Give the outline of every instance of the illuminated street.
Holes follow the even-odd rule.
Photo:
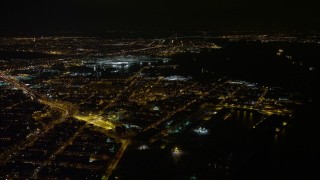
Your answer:
[[[101,116],[95,115],[82,116],[80,115],[75,115],[73,116],[76,120],[77,119],[81,121],[84,121],[90,124],[92,124],[98,127],[102,128],[106,130],[110,130],[115,128],[115,125],[108,121],[103,119]]]
[[[288,62],[286,51],[272,48],[264,41],[273,42],[276,38],[289,44],[284,36],[264,38],[260,36],[214,36],[210,38],[197,35],[190,37],[176,34],[172,37],[162,38],[111,39],[99,38],[71,37],[1,38],[0,48],[13,53],[41,53],[29,59],[10,59],[1,60],[0,86],[1,118],[3,122],[0,126],[1,132],[0,140],[3,145],[0,150],[1,164],[0,177],[12,179],[158,179],[176,178],[199,179],[227,179],[241,174],[242,168],[256,164],[255,160],[275,151],[270,147],[276,148],[286,142],[287,133],[297,124],[300,110],[310,102],[306,95],[287,84],[287,78],[280,83],[269,83],[270,78],[278,78],[279,74],[263,79],[265,71],[251,76],[251,64],[258,58],[266,57],[258,53],[251,56],[249,52],[261,51],[274,58],[275,63],[287,63],[284,68],[292,68],[292,76],[296,74],[295,69],[306,72],[306,76],[311,77],[313,72],[309,69],[311,65],[292,65],[293,57]],[[241,63],[231,51],[241,56],[243,51],[249,51],[243,55]],[[304,41],[312,43],[312,39],[305,37]],[[243,46],[242,41],[249,43],[249,47]],[[255,47],[256,40],[263,47]],[[235,63],[240,67],[230,66],[230,62]],[[278,72],[282,72],[283,67],[279,65]],[[295,39],[299,44],[301,39]],[[274,161],[278,160],[274,154]]]

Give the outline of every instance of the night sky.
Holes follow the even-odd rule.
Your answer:
[[[315,0],[306,0],[295,2],[288,0],[194,0],[181,1],[183,0],[41,0],[6,0],[1,2],[0,9],[0,32],[23,33],[31,32],[38,33],[66,31],[77,32],[99,32],[111,30],[189,30],[318,30],[320,26],[320,15],[319,8]]]

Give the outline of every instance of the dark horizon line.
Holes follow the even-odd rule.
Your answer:
[[[292,35],[305,34],[320,34],[320,29],[317,28],[313,29],[280,29],[268,30],[266,29],[262,30],[258,28],[257,29],[251,28],[253,29],[241,28],[212,28],[204,29],[198,28],[200,29],[176,29],[156,30],[144,29],[146,30],[136,29],[129,30],[117,29],[113,29],[93,31],[89,31],[81,30],[77,31],[69,30],[47,31],[26,31],[4,30],[0,29],[0,37],[27,37],[34,36],[38,37],[45,36],[91,36],[103,37],[106,36],[113,36],[111,35],[117,36],[121,35],[138,36],[154,36],[168,34],[168,35],[176,33],[181,34],[190,33],[194,34],[206,33],[213,35],[221,35],[244,34],[265,34],[269,35],[280,34],[288,34]]]

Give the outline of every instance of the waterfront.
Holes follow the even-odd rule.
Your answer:
[[[295,173],[287,174],[292,169],[296,169],[299,176],[316,168],[313,157],[317,158],[314,135],[317,122],[312,118],[315,111],[316,84],[319,65],[310,59],[310,54],[315,54],[317,47],[312,51],[301,51],[301,54],[295,54],[295,48],[302,46],[320,46],[312,41],[292,46],[291,42],[272,42],[260,42],[260,36],[256,36],[256,41],[240,39],[235,43],[231,37],[227,39],[219,37],[190,39],[182,37],[180,41],[173,38],[165,39],[114,39],[71,37],[3,38],[0,45],[1,49],[1,116],[2,120],[1,129],[1,177],[12,178],[84,178],[100,179],[133,178],[156,179],[172,178],[225,179],[241,177],[264,178],[276,178],[279,173],[281,177],[295,176]]]

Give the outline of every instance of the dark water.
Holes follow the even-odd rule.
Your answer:
[[[195,177],[199,179],[285,179],[297,178],[317,179],[318,175],[317,173],[319,156],[319,150],[318,141],[316,141],[317,128],[311,128],[309,117],[302,114],[291,120],[287,126],[278,133],[274,133],[274,129],[266,127],[262,129],[252,129],[252,126],[265,117],[261,114],[253,111],[241,110],[235,110],[232,114],[231,119],[224,121],[219,120],[219,116],[202,125],[209,130],[209,134],[204,136],[200,136],[193,133],[193,127],[180,134],[172,135],[163,142],[158,143],[166,145],[165,149],[161,149],[156,145],[149,145],[150,149],[143,151],[137,150],[135,146],[129,147],[114,175],[127,179],[137,178],[142,179],[190,179]],[[179,147],[184,153],[180,156],[172,156],[172,150],[174,147]],[[222,110],[227,114],[231,110]],[[319,124],[311,124],[315,126]]]
[[[286,179],[299,177],[305,179],[318,179],[319,175],[317,171],[320,167],[317,162],[320,160],[320,144],[318,138],[320,134],[318,129],[319,125],[319,120],[317,112],[319,106],[317,85],[319,81],[319,45],[287,43],[280,44],[272,43],[266,44],[254,43],[226,44],[226,49],[199,54],[194,56],[196,64],[191,60],[187,62],[186,68],[190,70],[195,67],[208,69],[218,75],[227,77],[255,82],[272,86],[279,86],[284,88],[305,100],[305,104],[296,112],[296,116],[282,132],[271,139],[266,138],[264,141],[265,151],[243,165],[234,172],[234,178],[238,180],[237,176],[246,177],[251,177],[254,179]],[[298,62],[302,62],[302,66],[294,65],[284,57],[278,57],[275,53],[279,47],[283,48],[285,53],[293,56],[294,61]],[[310,71],[309,67],[315,67],[316,71]],[[252,144],[257,144],[258,140]],[[240,122],[239,119],[234,122]]]
[[[225,48],[217,50],[210,50],[197,54],[184,54],[176,56],[174,62],[184,65],[185,71],[187,73],[191,73],[195,76],[205,77],[213,74],[213,76],[225,76],[234,79],[246,80],[272,86],[278,86],[286,88],[293,91],[304,93],[305,95],[316,94],[315,88],[319,79],[318,79],[320,64],[320,56],[319,52],[320,48],[319,44],[278,43],[243,42],[232,43],[226,42],[221,45]],[[280,57],[276,53],[281,48],[284,52]],[[209,73],[201,74],[201,69],[208,70]],[[315,68],[315,71],[310,71],[311,66]],[[287,59],[286,56],[292,56],[291,60]]]

